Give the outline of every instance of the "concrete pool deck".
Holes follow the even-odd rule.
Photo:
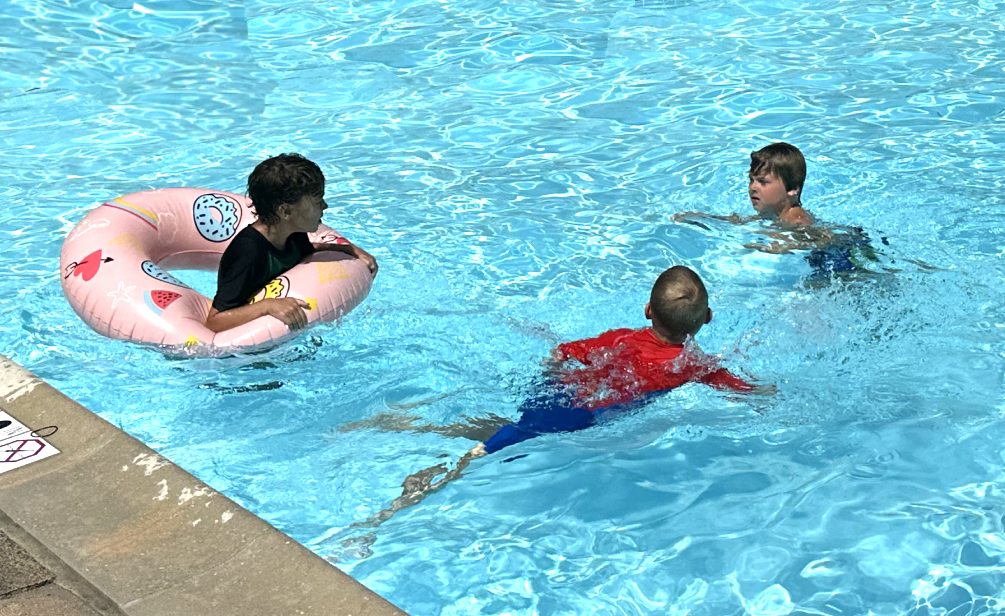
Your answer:
[[[2,466],[16,448],[0,442],[0,522],[0,615],[123,616],[284,616],[288,615],[365,616],[408,616],[406,614],[285,535],[119,429],[84,408],[0,354],[0,408],[33,431],[52,425],[58,429],[43,439],[61,453],[5,471]]]

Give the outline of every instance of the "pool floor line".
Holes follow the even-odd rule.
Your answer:
[[[40,436],[60,453],[27,463],[25,443],[36,444],[33,434],[8,436],[0,452],[0,607],[0,613],[61,614],[67,616],[289,616],[408,616],[404,612],[239,505],[60,392],[14,362],[0,354],[0,408],[32,431],[52,426]]]

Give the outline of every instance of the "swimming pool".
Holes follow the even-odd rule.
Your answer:
[[[0,209],[5,292],[0,297],[0,350],[414,614],[979,614],[1005,611],[1005,427],[1002,395],[1005,255],[1005,2],[824,2],[791,8],[764,2],[686,1],[246,2],[13,2],[0,33],[0,165],[6,207]],[[300,151],[319,162],[329,178],[327,223],[377,255],[382,267],[371,296],[337,328],[316,328],[292,346],[257,357],[175,361],[138,347],[99,338],[74,316],[58,288],[58,246],[74,223],[101,200],[153,186],[208,186],[237,192],[257,160],[280,151]],[[642,308],[654,277],[672,262],[691,265],[706,279],[716,317],[698,336],[704,350],[780,389],[772,399],[738,399],[695,386],[682,387],[640,411],[578,434],[545,436],[519,445],[520,460],[493,456],[474,462],[465,476],[367,535],[349,526],[389,505],[406,474],[462,454],[472,443],[430,435],[338,431],[347,423],[390,412],[447,424],[461,416],[512,415],[553,344],[643,322]],[[673,212],[744,212],[748,152],[776,139],[796,143],[810,159],[804,202],[819,217],[889,238],[873,275],[814,287],[802,283],[810,268],[799,255],[770,256],[745,249],[758,227],[674,224]],[[212,291],[212,275],[182,273],[196,287]]]

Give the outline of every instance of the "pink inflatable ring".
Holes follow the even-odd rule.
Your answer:
[[[105,203],[85,215],[63,242],[60,259],[62,290],[76,314],[95,331],[108,337],[159,346],[164,353],[182,355],[214,355],[261,350],[298,335],[277,319],[267,315],[234,329],[215,333],[204,326],[212,301],[167,272],[171,269],[200,269],[216,271],[223,252],[238,231],[256,219],[248,198],[226,192],[193,188],[173,188],[134,193]],[[268,284],[250,301],[289,296],[309,302],[308,325],[336,320],[359,304],[369,292],[372,278],[366,265],[342,252],[318,252]],[[323,224],[310,238],[313,243],[346,243],[344,238]]]

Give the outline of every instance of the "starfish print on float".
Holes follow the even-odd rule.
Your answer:
[[[119,301],[125,301],[129,302],[132,301],[128,294],[128,293],[136,288],[135,286],[126,287],[124,282],[120,281],[116,290],[107,293],[108,297],[113,297],[112,310],[114,310]]]

